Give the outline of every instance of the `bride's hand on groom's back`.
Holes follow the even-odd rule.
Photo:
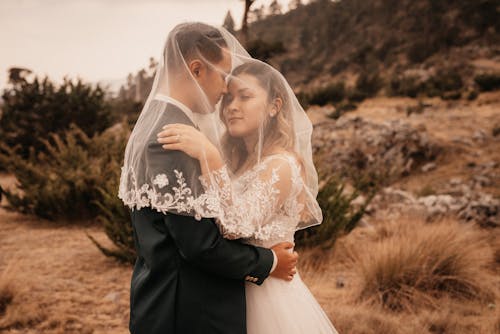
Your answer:
[[[294,244],[290,242],[283,242],[273,246],[271,249],[275,252],[278,262],[276,267],[270,275],[276,278],[282,279],[287,281],[291,281],[296,273],[296,266],[298,259],[298,253],[293,250]]]
[[[182,151],[193,158],[200,160],[203,158],[208,158],[213,154],[218,154],[218,151],[202,132],[189,125],[183,124],[168,124],[163,127],[161,132],[157,134],[157,141],[162,144],[163,149],[170,150],[178,150]]]

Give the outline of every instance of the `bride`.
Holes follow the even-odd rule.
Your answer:
[[[322,221],[321,211],[316,199],[318,188],[317,174],[312,161],[311,142],[312,125],[288,84],[281,74],[269,65],[254,59],[240,59],[241,64],[234,68],[227,79],[227,90],[218,108],[218,116],[209,121],[215,133],[224,132],[216,138],[207,138],[204,133],[189,125],[179,124],[167,124],[158,135],[158,142],[162,144],[164,149],[181,151],[199,161],[202,174],[200,179],[205,191],[196,207],[198,216],[216,216],[218,227],[226,239],[240,239],[249,244],[265,247],[284,241],[293,242],[295,230],[318,224]],[[286,281],[269,277],[260,286],[247,282],[245,286],[246,294],[247,328],[249,334],[284,333],[338,333],[298,274]]]

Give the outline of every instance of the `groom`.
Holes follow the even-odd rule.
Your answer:
[[[290,252],[292,243],[281,243],[269,249],[247,245],[235,240],[226,240],[221,236],[213,219],[203,218],[199,221],[192,217],[168,212],[164,214],[150,207],[144,207],[140,210],[134,209],[131,213],[136,248],[138,256],[132,276],[130,303],[130,332],[134,334],[197,334],[224,333],[231,334],[246,333],[245,280],[260,285],[270,275],[289,280],[295,273],[297,254]],[[166,55],[170,45],[176,45],[182,54],[190,76],[194,79],[213,108],[220,98],[226,91],[226,83],[221,73],[230,73],[231,62],[226,43],[217,29],[200,23],[184,24],[173,44],[167,44]],[[164,150],[157,141],[156,135],[164,124],[180,123],[196,126],[191,115],[197,108],[197,102],[193,100],[196,92],[188,90],[177,73],[169,76],[168,96],[162,101],[153,99],[149,107],[159,109],[157,126],[150,131],[142,159],[149,169],[169,174],[175,169],[196,171],[194,177],[186,177],[193,182],[200,174],[199,163],[182,152]],[[166,71],[175,71],[172,67],[167,56]],[[207,52],[203,45],[212,45]],[[197,49],[197,54],[188,50]],[[175,77],[179,82],[172,82]],[[207,61],[213,64],[208,66]]]

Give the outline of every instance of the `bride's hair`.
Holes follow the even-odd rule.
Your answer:
[[[282,79],[277,72],[268,65],[257,61],[249,61],[235,68],[231,73],[231,77],[236,77],[242,74],[247,74],[257,79],[258,83],[267,93],[268,103],[273,103],[278,97],[282,102],[281,108],[273,118],[266,113],[263,129],[262,147],[261,156],[264,157],[280,151],[286,151],[294,154],[295,137],[293,131],[293,123],[291,115],[289,96]],[[254,155],[249,156],[242,138],[232,137],[227,131],[222,138],[222,144],[223,152],[229,163],[233,171],[237,171],[246,162],[253,166],[257,161],[257,157]],[[228,100],[224,97],[221,103],[221,110],[224,110],[228,104]],[[225,123],[222,111],[220,115],[222,122]],[[250,161],[246,160],[250,157]]]

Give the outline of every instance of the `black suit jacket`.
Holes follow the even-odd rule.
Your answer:
[[[135,264],[131,284],[130,309],[130,332],[134,334],[147,334],[246,333],[246,318],[244,280],[249,276],[257,278],[255,284],[261,284],[268,275],[273,261],[272,252],[268,249],[246,245],[237,241],[223,239],[213,219],[204,218],[199,222],[192,217],[168,213],[163,214],[148,207],[131,211],[135,242],[138,256]],[[168,104],[157,129],[152,129],[144,159],[150,166],[167,169],[186,164],[197,166],[199,176],[199,163],[182,152],[176,151],[165,151],[156,140],[156,134],[161,131],[160,127],[169,123],[181,123],[193,125],[187,116],[176,106]],[[152,103],[164,103],[156,100]]]

